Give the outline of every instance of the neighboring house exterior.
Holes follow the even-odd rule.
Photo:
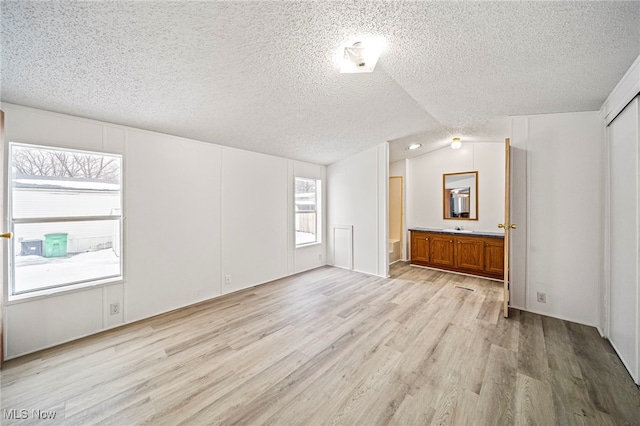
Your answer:
[[[17,218],[38,218],[45,212],[50,217],[66,217],[82,215],[91,216],[111,215],[119,213],[120,193],[120,184],[92,180],[33,177],[24,176],[13,180],[13,215]],[[119,246],[115,237],[119,232],[118,224],[110,221],[86,221],[82,222],[55,222],[20,224],[16,225],[15,255],[25,255],[22,245],[23,241],[44,240],[46,234],[67,233],[67,253],[76,253],[113,248],[119,256]]]

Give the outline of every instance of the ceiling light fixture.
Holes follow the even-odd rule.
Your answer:
[[[410,150],[414,150],[419,148],[423,145],[418,143],[414,143],[410,145],[409,145],[407,149]]]
[[[371,39],[366,41],[358,41],[349,46],[345,46],[343,50],[343,55],[340,62],[340,73],[362,73],[373,72],[380,55],[387,43],[382,39]]]
[[[460,138],[453,138],[453,140],[451,144],[451,148],[454,149],[458,149],[460,148],[462,144]]]

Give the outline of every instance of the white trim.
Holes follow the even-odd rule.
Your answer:
[[[636,315],[635,328],[635,342],[636,346],[635,351],[636,356],[634,370],[630,370],[630,374],[634,377],[636,384],[640,385],[640,196],[636,196],[636,242],[635,285],[636,292],[635,297],[635,311]],[[636,151],[635,155],[636,179],[636,190],[640,189],[640,96],[634,98],[636,105],[636,114],[634,118],[635,122],[636,136]],[[638,68],[639,79],[640,81],[640,65]]]
[[[546,312],[542,312],[532,309],[519,309],[522,311],[527,312],[546,317],[554,318],[565,321],[572,322],[579,324],[596,328],[596,324],[582,322],[575,319],[563,316],[555,315]]]
[[[79,335],[77,336],[44,346],[35,350],[29,350],[16,354],[10,356],[6,355],[5,360],[6,361],[46,350],[55,347],[63,345],[67,343],[73,342],[91,336],[95,336],[103,332],[116,328],[121,327],[128,324],[116,324],[110,327],[100,329]],[[7,335],[5,332],[5,336]]]
[[[353,253],[353,225],[332,225],[332,246],[333,250],[332,255],[332,266],[344,269],[353,270],[354,266]],[[335,231],[337,230],[344,230],[348,231],[348,248],[349,254],[348,259],[348,263],[347,267],[335,265],[335,254],[336,246]]]
[[[618,359],[622,362],[632,379],[636,384],[640,385],[640,376],[638,376],[637,370],[629,366],[625,359],[621,357],[618,355]],[[609,340],[609,342],[617,354],[620,354],[619,350],[616,346],[615,342],[611,340]],[[637,360],[635,360],[630,361],[633,362]]]
[[[435,267],[431,267],[420,265],[415,264],[411,264],[408,266],[433,270],[437,271],[442,272],[465,276],[493,281],[502,283],[504,279],[500,279],[488,277],[461,272],[444,269],[442,269]],[[511,305],[508,306],[512,307]]]
[[[22,218],[15,218],[11,221],[15,224],[22,224],[45,223],[74,222],[97,221],[108,221],[121,220],[123,216],[119,215],[103,215],[101,216],[79,216],[75,217],[69,216],[60,217]]]
[[[120,251],[119,274],[111,276],[102,276],[86,280],[63,283],[48,287],[15,293],[15,244],[8,244],[7,251],[4,256],[7,260],[6,264],[8,271],[6,299],[7,303],[19,300],[32,300],[38,297],[43,297],[89,287],[93,287],[112,282],[122,282],[124,273],[123,238],[123,205],[124,169],[123,154],[88,150],[19,142],[10,140],[7,144],[7,155],[5,175],[7,192],[5,197],[7,207],[6,214],[9,229],[15,235],[14,225],[20,224],[56,223],[65,222],[102,221],[112,221],[119,222],[119,245]],[[59,217],[19,218],[13,218],[13,180],[9,163],[13,158],[13,151],[14,147],[45,150],[46,151],[59,151],[117,158],[120,164],[120,188],[117,192],[120,196],[120,215],[83,216],[74,217],[68,216]],[[105,131],[103,125],[103,137]]]
[[[530,212],[531,200],[531,183],[530,174],[532,157],[529,153],[530,123],[530,119],[528,116],[525,122],[526,132],[525,130],[526,137],[524,142],[526,157],[524,162],[525,166],[526,193],[525,200],[525,220],[526,226],[525,247],[526,249],[524,270],[525,268],[524,299],[524,307],[529,309],[529,283],[531,283],[531,270],[530,266],[531,262],[531,250],[530,246],[531,236],[531,216]]]
[[[599,295],[602,299],[599,304],[601,310],[600,317],[603,323],[599,325],[598,330],[602,337],[608,338],[610,334],[610,314],[609,310],[611,279],[611,231],[610,227],[611,223],[611,206],[610,189],[611,181],[609,131],[606,124],[604,106],[604,104],[601,110],[601,115],[603,123],[602,148],[603,187],[602,191],[603,203],[602,222],[603,220],[602,234],[603,253],[602,266],[602,281],[600,282]]]
[[[319,211],[318,207],[320,207],[320,215],[322,214],[321,209],[322,207],[321,203],[322,195],[322,183],[321,179],[304,177],[295,175],[295,169],[293,172],[294,176],[293,183],[293,215],[292,220],[293,228],[294,248],[296,249],[313,245],[322,244],[322,230],[321,226],[322,216],[319,217]],[[295,210],[296,202],[296,180],[303,180],[314,181],[316,185],[315,194],[315,205],[313,211],[297,211]],[[297,244],[296,240],[297,236],[296,219],[298,213],[310,213],[313,212],[315,215],[315,236],[316,240],[312,242]]]
[[[387,276],[383,276],[378,274],[376,274],[369,272],[352,269],[351,271],[373,277],[375,277],[383,279],[388,279],[391,277]],[[346,271],[346,268],[343,268],[336,266],[336,268],[345,269]]]
[[[636,317],[635,330],[636,334],[635,338],[636,348],[635,370],[629,372],[635,379],[636,384],[640,385],[640,196],[636,196],[636,258],[636,284],[635,305]],[[636,108],[635,123],[636,133],[636,191],[640,186],[640,96],[635,96]],[[638,75],[640,76],[640,65]]]
[[[124,261],[128,244],[125,239],[128,234],[126,231],[127,227],[127,210],[126,206],[127,190],[124,184],[127,180],[127,159],[128,157],[127,152],[129,135],[127,131],[123,131],[123,136],[121,153],[122,157],[121,170],[121,213],[122,217],[121,221],[122,225],[120,231],[120,239],[121,244],[120,248],[121,252],[120,254],[123,260],[121,269],[123,277],[127,277],[129,267],[128,262]],[[121,306],[122,316],[122,323],[127,324],[128,308],[128,283],[124,279],[122,291],[122,302]],[[105,130],[108,126],[104,126]],[[106,139],[102,142],[105,143]]]
[[[389,276],[389,255],[388,251],[389,237],[389,213],[388,215],[389,205],[389,146],[388,141],[378,145],[377,152],[377,198],[378,208],[377,214],[378,236],[378,262],[377,275],[387,277]]]
[[[605,125],[609,125],[626,106],[640,91],[640,55],[634,62],[627,71],[604,102],[602,108],[604,112]]]
[[[10,295],[5,298],[5,306],[8,306],[62,295],[72,293],[84,291],[91,288],[96,288],[119,284],[123,284],[125,281],[123,276],[112,277],[102,278],[80,283],[70,284],[39,290],[21,293],[16,295]]]
[[[308,243],[297,245],[296,244],[295,249],[299,249],[309,247],[320,245],[323,243],[319,241],[317,241],[315,242]]]

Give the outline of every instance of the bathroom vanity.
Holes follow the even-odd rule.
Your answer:
[[[484,232],[474,232],[453,230],[442,230],[426,228],[413,228],[409,230],[411,234],[411,251],[410,264],[496,279],[503,280],[504,268],[504,235],[500,233]]]

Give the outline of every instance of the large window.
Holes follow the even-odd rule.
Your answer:
[[[320,191],[321,181],[315,179],[295,178],[295,220],[296,242],[296,246],[320,242],[319,233],[319,215]]]
[[[10,184],[9,219],[14,237],[10,252],[11,295],[21,295],[58,287],[73,286],[104,280],[121,278],[122,274],[121,245],[122,206],[121,185],[121,157],[117,155],[53,148],[11,143],[9,159],[10,165]]]

